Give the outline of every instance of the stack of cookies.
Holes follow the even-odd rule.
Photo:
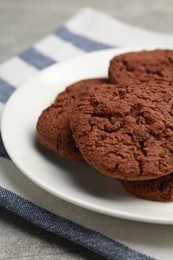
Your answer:
[[[168,201],[173,201],[173,91],[173,51],[169,50],[155,50],[153,51],[147,51],[128,53],[116,56],[111,60],[108,70],[108,78],[85,79],[67,87],[64,92],[60,93],[52,104],[42,112],[37,122],[36,131],[38,141],[45,147],[55,152],[66,159],[78,161],[85,161],[101,173],[120,180],[122,184],[130,193],[149,200]]]

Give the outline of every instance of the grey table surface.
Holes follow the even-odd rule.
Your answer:
[[[34,43],[54,30],[61,25],[68,19],[83,7],[89,6],[102,11],[130,24],[161,32],[173,33],[173,1],[171,0],[109,0],[104,1],[96,0],[48,0],[22,0],[0,0],[0,63],[29,47]],[[0,207],[0,260],[9,259],[18,259],[22,260],[27,259],[41,259],[45,260],[52,259],[99,259],[95,255],[80,247],[70,243],[43,230],[34,226],[26,221],[13,214],[8,212],[4,209]]]

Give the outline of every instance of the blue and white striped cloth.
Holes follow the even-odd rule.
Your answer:
[[[10,160],[3,146],[1,138],[0,139],[0,206],[14,212],[33,223],[45,229],[68,239],[87,248],[92,251],[109,259],[172,259],[173,227],[159,225],[140,223],[115,218],[92,212],[70,204],[57,198],[38,187],[25,177],[14,165]],[[154,46],[173,47],[173,36],[151,32],[122,23],[104,14],[89,8],[85,8],[63,26],[27,50],[15,57],[0,65],[0,116],[1,116],[4,106],[8,99],[15,90],[46,67],[58,62],[78,56],[88,52],[105,49],[113,47],[130,46]]]

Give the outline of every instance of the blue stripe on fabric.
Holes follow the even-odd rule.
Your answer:
[[[7,159],[11,159],[10,158],[4,146],[2,139],[1,132],[0,135],[0,157],[3,157]]]
[[[6,103],[9,98],[14,91],[15,91],[15,87],[10,84],[9,83],[5,81],[0,78],[0,102],[5,103]]]
[[[29,48],[29,49],[20,54],[19,55],[20,58],[29,64],[33,66],[39,70],[41,70],[51,65],[56,63],[56,61],[47,56],[42,54],[42,53],[37,50],[33,48]]]
[[[59,37],[66,41],[70,42],[71,43],[75,46],[85,51],[90,52],[98,50],[101,50],[116,47],[114,46],[113,46],[105,44],[92,40],[88,38],[72,32],[70,31],[65,27],[62,27],[56,31],[55,32],[54,34]]]
[[[145,255],[129,248],[126,246],[99,233],[81,226],[73,222],[62,217],[56,215],[44,209],[13,193],[5,189],[0,187],[0,206],[1,206],[11,211],[33,223],[45,229],[50,232],[54,233],[77,244],[86,248],[91,251],[108,259],[115,260],[115,259],[122,260],[131,259],[145,260],[149,260],[154,259]]]

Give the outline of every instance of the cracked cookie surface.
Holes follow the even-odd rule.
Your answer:
[[[111,60],[109,68],[109,76],[110,82],[115,83],[139,83],[152,82],[163,83],[173,86],[173,50],[155,50],[153,51],[146,51],[126,53],[121,55],[116,56]]]
[[[157,179],[152,180],[138,181],[122,181],[121,180],[122,184],[128,192],[134,195],[148,200],[161,201],[173,201],[173,173],[170,174]]]
[[[173,171],[173,89],[159,84],[127,85],[106,85],[101,89],[87,96],[83,96],[78,104],[77,104],[71,119],[71,127],[74,139],[84,158],[88,163],[102,173],[119,179],[128,180],[147,180],[161,177],[170,173]]]
[[[82,161],[83,158],[79,150],[75,145],[70,128],[70,124],[71,116],[74,106],[77,101],[79,96],[86,94],[90,90],[97,89],[97,84],[102,84],[109,81],[105,78],[97,78],[93,79],[88,79],[79,81],[67,87],[64,92],[60,93],[56,98],[54,103],[44,110],[43,111],[38,119],[36,129],[37,138],[42,145],[51,150],[57,153],[61,156],[67,159],[78,161]]]

